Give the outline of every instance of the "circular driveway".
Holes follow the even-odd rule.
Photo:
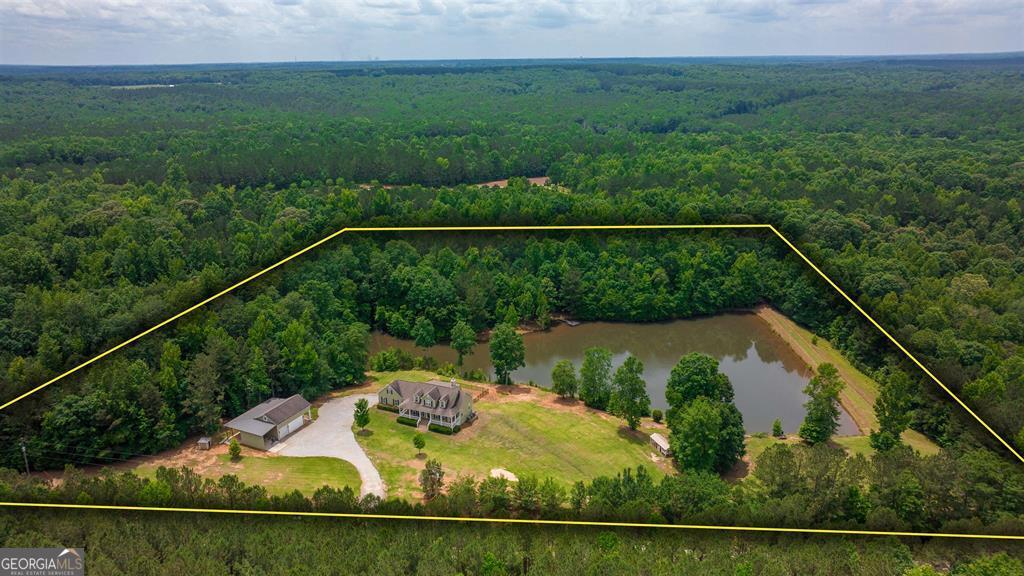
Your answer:
[[[343,459],[353,464],[358,471],[361,481],[360,495],[374,494],[383,499],[386,495],[386,490],[380,474],[356,440],[352,430],[356,402],[361,399],[366,399],[371,407],[378,403],[377,394],[360,394],[347,396],[330,400],[319,408],[316,420],[291,436],[271,450],[279,455],[300,457],[311,456],[323,456]]]

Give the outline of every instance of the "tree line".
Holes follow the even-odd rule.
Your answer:
[[[268,494],[265,485],[247,485],[231,474],[213,480],[187,468],[159,468],[152,478],[141,478],[131,471],[108,470],[100,474],[85,474],[69,465],[60,484],[52,487],[43,480],[6,469],[0,477],[0,489],[11,501],[154,506],[473,517],[615,521],[649,523],[811,527],[900,531],[958,532],[1024,534],[1024,473],[983,449],[972,450],[959,462],[947,453],[925,457],[904,446],[866,458],[862,455],[848,457],[843,449],[828,444],[802,445],[775,443],[757,457],[751,480],[730,484],[713,471],[691,468],[655,481],[644,466],[566,486],[550,478],[524,477],[515,482],[499,477],[480,480],[445,470],[442,457],[429,461],[419,477],[424,500],[382,499],[371,494],[361,498],[351,488],[325,486],[312,493]]]

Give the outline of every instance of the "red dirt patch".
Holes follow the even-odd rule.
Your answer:
[[[504,188],[508,186],[509,181],[507,178],[502,180],[497,180],[478,184],[478,186],[485,187],[489,187]],[[546,176],[540,177],[532,177],[526,178],[531,185],[547,186],[550,182],[550,178]]]

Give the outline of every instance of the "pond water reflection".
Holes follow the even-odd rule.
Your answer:
[[[550,386],[551,370],[561,358],[573,361],[578,371],[586,348],[597,346],[608,348],[613,354],[613,364],[617,368],[630,353],[639,358],[645,366],[644,377],[654,408],[667,408],[664,392],[671,369],[684,354],[700,351],[717,359],[722,372],[728,376],[734,387],[737,407],[742,412],[747,432],[769,432],[774,419],[781,418],[786,433],[797,432],[805,412],[803,406],[806,398],[802,391],[811,375],[809,369],[790,347],[761,319],[753,314],[725,314],[717,316],[660,323],[643,323],[585,322],[577,326],[558,323],[548,331],[525,334],[526,366],[511,374],[516,382],[532,382],[545,387]],[[429,355],[441,362],[454,362],[457,354],[445,344],[424,350],[407,341],[381,333],[371,335],[370,354],[391,347],[397,347],[417,355]],[[473,353],[464,359],[464,369],[482,369],[493,375],[488,352],[488,343],[477,344]],[[859,434],[858,429],[848,414],[842,411],[839,435]]]

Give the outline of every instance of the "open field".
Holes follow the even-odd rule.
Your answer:
[[[368,434],[356,436],[379,470],[389,488],[389,496],[419,498],[418,475],[428,457],[437,459],[446,471],[446,479],[451,480],[460,475],[471,475],[479,479],[489,476],[493,469],[504,468],[519,477],[534,475],[541,479],[551,477],[568,488],[575,482],[603,475],[613,475],[628,467],[646,466],[657,479],[673,470],[668,461],[656,458],[644,432],[629,432],[620,420],[604,413],[584,408],[580,402],[562,402],[556,395],[538,388],[521,387],[477,386],[481,390],[476,397],[477,420],[457,434],[448,436],[397,424],[395,413],[372,409]],[[381,383],[397,378],[427,380],[434,375],[424,372],[376,373]],[[425,457],[418,457],[411,440],[416,433],[422,433],[426,440]]]
[[[874,404],[879,392],[878,384],[854,366],[826,340],[815,335],[772,308],[765,306],[757,308],[757,314],[769,324],[775,332],[785,339],[798,355],[815,371],[821,363],[830,363],[835,366],[846,385],[840,395],[841,404],[851,416],[864,436],[857,437],[845,437],[851,439],[844,445],[851,449],[851,453],[862,452],[866,449],[867,435],[879,426],[874,411]],[[902,437],[905,443],[924,454],[935,454],[940,450],[931,440],[918,432],[911,430],[906,430]],[[853,438],[864,438],[854,442]]]
[[[160,466],[188,466],[201,475],[215,479],[228,474],[234,474],[244,483],[264,486],[270,494],[282,495],[297,490],[308,496],[320,487],[327,485],[337,488],[348,486],[358,495],[360,486],[359,476],[354,466],[347,461],[326,457],[293,457],[279,456],[246,448],[242,452],[242,458],[235,462],[231,461],[225,446],[219,446],[207,452],[190,448],[177,454],[173,461],[153,459],[135,468],[136,474],[145,477],[152,477]]]

